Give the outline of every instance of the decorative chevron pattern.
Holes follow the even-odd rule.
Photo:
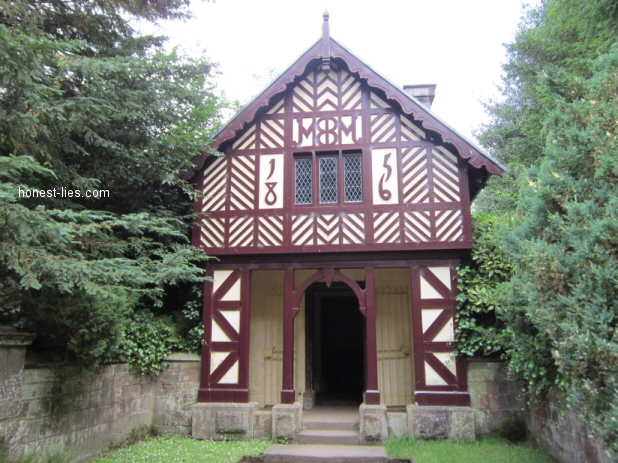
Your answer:
[[[370,92],[370,108],[373,109],[381,108],[385,109],[389,109],[390,105],[377,96],[374,92]]]
[[[406,242],[427,242],[431,240],[431,217],[429,211],[410,211],[404,213],[404,236]]]
[[[374,115],[376,114],[370,116],[370,134],[372,143],[384,143],[396,141],[397,132],[396,129],[396,119],[394,113],[383,113],[385,114]]]
[[[283,216],[264,216],[258,218],[258,246],[281,246],[283,243],[283,226],[284,220]]]
[[[397,212],[385,212],[381,213],[373,213],[374,242],[379,243],[396,243],[400,242],[400,214]]]
[[[294,87],[292,95],[292,107],[294,113],[303,112],[312,112],[314,105],[314,73],[312,72],[300,81],[299,84]]]
[[[284,119],[265,119],[260,124],[260,148],[281,148],[284,144]]]
[[[334,57],[330,72],[325,73],[317,61],[293,82],[290,89],[274,95],[268,106],[258,112],[255,119],[242,127],[235,139],[227,141],[221,147],[227,156],[213,160],[203,173],[201,211],[206,213],[196,240],[214,254],[263,254],[283,252],[320,251],[367,251],[428,249],[428,242],[447,249],[455,241],[470,244],[471,232],[467,214],[462,213],[463,201],[467,199],[460,180],[466,174],[459,170],[465,164],[451,144],[439,146],[434,137],[427,134],[424,121],[404,112],[378,88],[374,88]],[[338,170],[331,177],[334,194],[325,201],[319,166],[325,158],[333,158]],[[311,160],[308,177],[303,181],[305,195],[298,196],[296,158]],[[351,170],[349,159],[360,157],[360,165]]]
[[[428,162],[425,148],[419,147],[411,147],[409,148],[403,148],[402,161],[403,193],[404,203],[408,204],[413,203],[429,203]]]
[[[225,219],[221,218],[206,217],[202,219],[200,239],[203,245],[208,248],[220,248],[224,246],[225,226]]]
[[[231,185],[230,210],[250,210],[254,209],[256,190],[256,155],[248,155],[244,156],[238,155],[231,158]]]
[[[459,174],[457,157],[442,147],[437,149],[433,149],[432,169],[434,189],[434,202],[460,202]]]
[[[360,244],[365,243],[365,235],[364,214],[360,213],[358,214],[346,214],[342,215],[342,225],[341,244]]]
[[[215,162],[205,170],[203,183],[204,187],[202,192],[204,196],[202,200],[202,211],[209,212],[225,210],[226,201],[226,192],[227,184],[226,180],[227,174],[227,160],[222,157],[215,160]]]
[[[256,125],[254,124],[241,136],[234,142],[233,147],[234,150],[238,150],[253,149],[257,148],[256,139]]]
[[[317,216],[316,238],[319,245],[330,244],[338,244],[339,224],[339,216],[334,214],[324,214]]]
[[[338,107],[338,90],[337,73],[332,70],[328,74],[321,72],[316,75],[317,91],[316,98],[317,110],[322,111],[335,111]]]
[[[360,81],[357,78],[343,70],[342,69],[340,79],[341,83],[340,98],[340,107],[344,110],[357,110],[361,109],[362,93],[362,89]]]
[[[229,247],[237,247],[250,246],[253,244],[254,222],[254,217],[237,217],[235,218],[231,218],[228,232],[229,240]]]
[[[460,209],[435,211],[435,216],[436,240],[444,242],[458,241],[463,239],[463,217]]]
[[[313,215],[296,215],[292,217],[292,245],[298,246],[311,245],[314,243],[314,226],[315,220]]]
[[[426,136],[424,131],[420,129],[414,124],[406,117],[400,115],[400,133],[401,141],[418,141],[426,138]]]

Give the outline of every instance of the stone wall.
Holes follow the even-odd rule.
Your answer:
[[[142,375],[123,364],[104,366],[95,374],[72,376],[66,371],[64,379],[54,375],[51,368],[31,366],[24,369],[25,346],[31,342],[28,336],[0,333],[0,436],[9,444],[10,456],[15,457],[24,451],[73,453],[82,460],[129,438],[134,432],[151,428],[158,433],[191,434],[193,420],[193,409],[197,399],[200,371],[200,357],[192,354],[174,354],[167,360],[171,363],[160,376]],[[525,413],[530,434],[537,445],[563,463],[610,463],[600,445],[586,436],[585,425],[573,409],[564,415],[565,405],[556,394],[546,401],[526,407],[518,382],[509,378],[504,363],[472,360],[468,364],[468,378],[476,436],[491,433],[504,419]],[[408,415],[394,412],[388,415],[388,431],[392,438],[407,435]],[[254,437],[270,437],[271,411],[255,411]]]
[[[613,461],[607,456],[598,442],[588,437],[585,424],[575,409],[568,409],[560,396],[554,393],[547,400],[534,402],[527,407],[526,420],[530,436],[534,443],[562,463],[609,463]]]
[[[201,366],[200,357],[195,354],[177,353],[171,355],[167,360],[171,363],[160,376],[156,378],[154,392],[154,411],[152,423],[155,431],[160,434],[176,434],[191,435],[193,407],[196,403],[199,386]]]
[[[489,435],[506,419],[518,416],[523,419],[523,414],[525,401],[522,395],[520,383],[508,377],[507,367],[505,363],[481,359],[469,358],[468,363],[468,385],[471,401],[471,405],[475,415],[475,430],[477,436]]]
[[[152,422],[153,398],[153,382],[150,377],[131,372],[126,364],[104,366],[97,374],[84,374],[76,378],[58,379],[49,368],[25,368],[23,380],[23,401],[25,414],[22,424],[21,446],[25,452],[35,451],[45,453],[56,451],[71,451],[75,449],[88,454],[103,450],[112,443],[119,442],[126,438],[134,430],[150,426]]]
[[[530,406],[522,394],[520,382],[508,377],[507,367],[504,363],[472,358],[468,360],[468,384],[471,397],[471,406],[474,412],[476,436],[491,434],[503,420],[517,416],[525,418],[529,436],[535,444],[562,463],[610,463],[611,459],[606,456],[600,444],[587,436],[585,424],[575,409],[568,409],[559,394],[551,394],[546,400],[533,402]]]
[[[0,417],[0,436],[8,447],[10,457],[14,458],[23,452],[51,453],[60,452],[84,459],[152,428],[155,432],[189,434],[191,429],[192,408],[196,401],[199,382],[200,357],[192,354],[174,354],[168,360],[171,364],[159,376],[143,375],[124,364],[108,365],[93,374],[72,375],[69,370],[61,371],[60,376],[48,367],[24,366],[25,343],[19,346],[7,345],[6,336],[0,336]]]

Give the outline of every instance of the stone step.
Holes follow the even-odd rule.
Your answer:
[[[269,447],[263,455],[264,463],[314,463],[318,462],[339,463],[388,463],[389,458],[384,447],[380,446],[357,446],[335,445],[284,445],[276,444]]]
[[[300,432],[299,441],[300,444],[311,444],[334,445],[359,445],[360,440],[358,431],[346,430],[305,430]]]
[[[318,417],[303,417],[303,430],[354,430],[358,431],[360,428],[360,419],[358,418],[347,419]]]

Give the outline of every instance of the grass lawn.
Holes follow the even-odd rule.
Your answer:
[[[235,463],[243,456],[260,456],[273,442],[261,440],[233,442],[229,441],[201,441],[182,436],[159,436],[148,438],[129,447],[118,450],[102,458],[95,460],[91,463],[229,463]]]
[[[392,457],[413,457],[415,463],[540,463],[555,463],[554,459],[529,444],[525,443],[514,445],[503,439],[495,438],[480,439],[476,442],[468,443],[439,440],[428,441],[403,439],[395,440],[389,440],[386,444],[388,455]]]

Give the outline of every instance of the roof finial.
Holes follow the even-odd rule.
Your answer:
[[[323,14],[322,42],[322,70],[326,73],[330,73],[330,35],[329,18],[329,14],[326,9]]]

